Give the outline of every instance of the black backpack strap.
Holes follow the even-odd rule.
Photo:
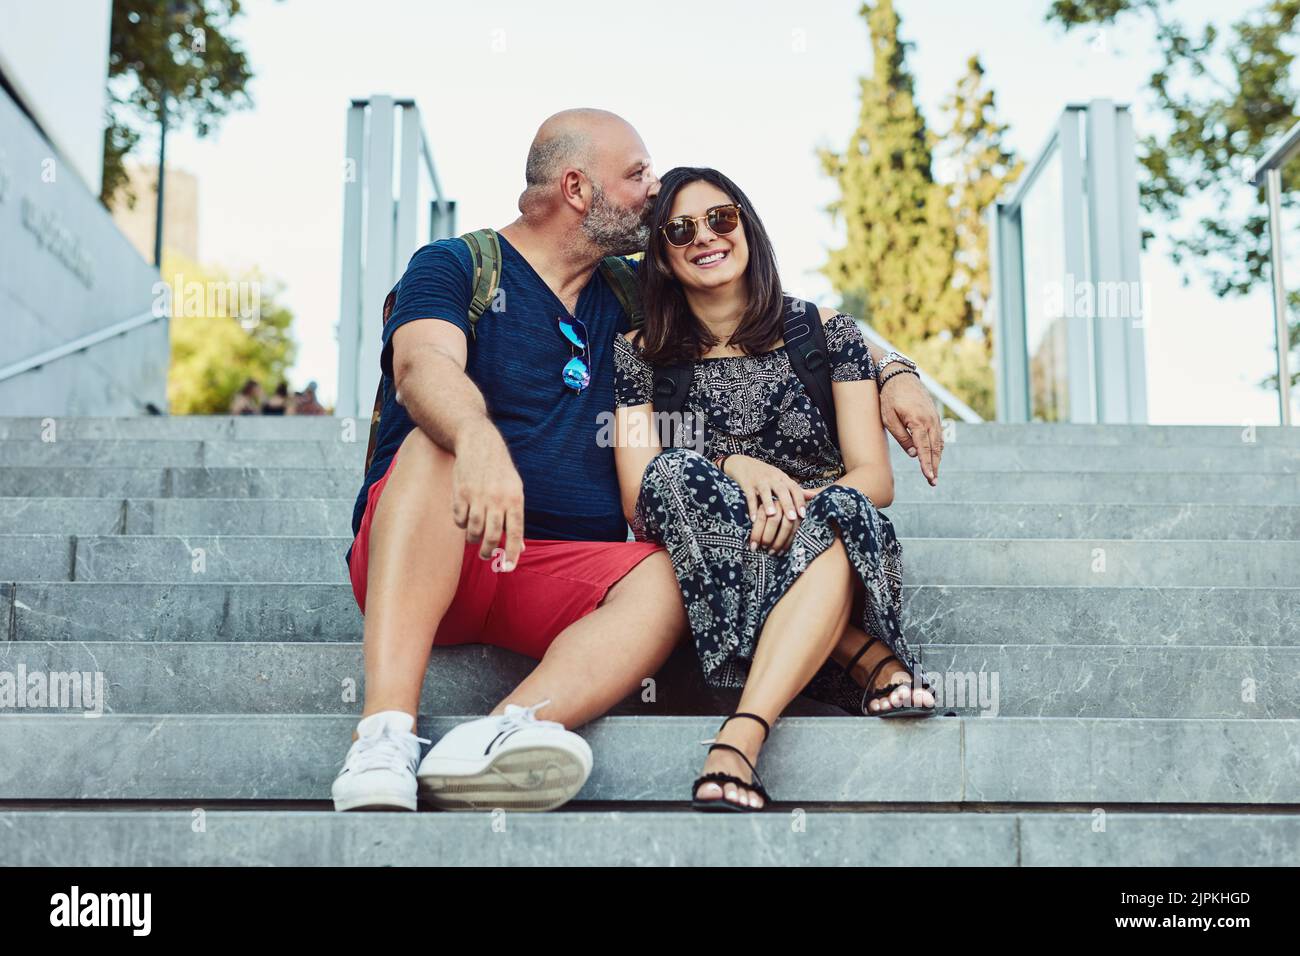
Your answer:
[[[694,362],[654,368],[653,389],[653,406],[656,413],[680,414],[684,408],[694,372]]]
[[[794,371],[804,385],[811,399],[826,421],[832,442],[838,446],[838,428],[832,390],[829,351],[818,307],[813,303],[785,296],[783,318],[785,347]]]

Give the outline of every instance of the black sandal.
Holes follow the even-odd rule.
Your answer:
[[[887,655],[878,662],[866,680],[860,707],[862,714],[866,716],[883,718],[901,716],[921,718],[934,716],[938,705],[929,705],[925,706],[910,704],[901,707],[891,704],[890,709],[873,712],[868,709],[868,704],[873,700],[889,696],[899,687],[915,688],[910,677],[906,680],[888,684],[880,688],[875,688],[876,677],[887,663],[898,660],[891,655]],[[870,637],[843,668],[851,681],[854,666],[874,643],[881,642],[874,635]],[[933,688],[923,680],[922,689],[933,692]]]
[[[766,808],[771,801],[752,762],[739,748],[725,743],[717,743],[716,739],[702,742],[709,745],[709,753],[716,749],[727,749],[739,755],[751,771],[753,778],[751,782],[747,782],[733,775],[717,771],[702,775],[692,785],[692,808],[703,811],[721,811],[752,812]],[[763,799],[762,807],[743,806],[725,797],[726,782],[753,791]],[[723,795],[715,799],[700,799],[696,795],[700,786],[706,783],[717,783],[724,791]],[[764,744],[770,732],[769,724],[757,714],[738,712],[725,719],[719,729],[719,734],[727,722],[738,717],[750,718],[759,722],[764,727]]]

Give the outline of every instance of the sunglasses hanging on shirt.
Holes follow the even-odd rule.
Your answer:
[[[571,348],[579,350],[580,354],[574,355],[562,370],[562,377],[565,385],[579,393],[590,384],[590,371],[586,358],[588,350],[588,335],[584,325],[580,320],[561,315],[557,320],[562,334],[570,344]]]

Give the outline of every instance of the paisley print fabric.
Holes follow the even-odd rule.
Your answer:
[[[764,354],[701,359],[696,365],[685,409],[704,421],[703,450],[668,448],[653,458],[643,478],[632,523],[634,536],[663,543],[671,556],[705,681],[716,688],[742,688],[767,615],[812,561],[830,547],[838,532],[860,585],[851,618],[867,633],[883,640],[921,688],[919,660],[902,635],[901,619],[902,552],[892,525],[862,491],[833,483],[844,474],[844,464],[823,418],[793,370],[783,346]],[[806,488],[824,489],[806,504],[807,512],[787,552],[778,555],[748,549],[751,524],[742,487],[714,466],[711,459],[722,454],[744,454],[774,465]],[[833,381],[876,379],[876,370],[855,319],[841,312],[825,323]],[[651,403],[654,373],[632,343],[615,339],[615,395],[619,407]],[[832,660],[827,662],[804,690],[804,694],[861,714],[862,690]]]

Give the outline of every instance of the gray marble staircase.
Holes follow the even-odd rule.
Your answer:
[[[953,424],[936,489],[896,447],[897,500],[887,511],[905,544],[905,628],[942,693],[943,715],[922,723],[849,717],[800,699],[762,754],[762,774],[779,805],[747,819],[694,814],[682,806],[707,738],[736,697],[704,688],[686,650],[658,675],[655,701],[633,697],[582,731],[597,759],[586,789],[564,810],[544,815],[332,813],[327,799],[361,705],[345,689],[362,685],[361,624],[343,562],[367,438],[340,419],[199,418],[0,419],[0,864],[720,863],[781,865],[871,862],[870,850],[912,839],[933,865],[1300,864],[1300,430],[1279,428]],[[488,709],[530,668],[529,660],[491,647],[437,648],[424,689],[419,732],[427,738]],[[84,674],[86,699],[4,699],[5,679]]]

